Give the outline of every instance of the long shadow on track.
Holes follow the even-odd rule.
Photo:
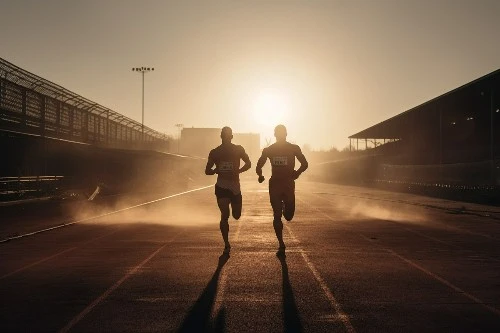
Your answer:
[[[196,302],[191,309],[184,320],[178,332],[223,332],[225,327],[225,310],[222,308],[216,316],[214,325],[212,325],[210,316],[211,315],[217,293],[218,282],[223,267],[229,258],[229,254],[222,254],[219,258],[218,266],[211,279]]]
[[[288,267],[286,261],[286,257],[283,255],[279,255],[278,258],[280,261],[282,268],[282,280],[283,304],[284,326],[284,331],[288,333],[298,333],[303,331],[302,324],[300,318],[293,291],[289,278],[288,271]]]

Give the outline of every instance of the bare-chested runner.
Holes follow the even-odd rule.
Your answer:
[[[242,210],[242,198],[240,185],[239,174],[246,171],[251,168],[251,162],[243,147],[240,145],[231,144],[233,136],[231,127],[224,127],[221,131],[222,144],[214,149],[210,151],[205,171],[206,175],[212,175],[217,174],[217,181],[215,185],[215,194],[217,198],[217,203],[221,213],[220,228],[223,239],[225,244],[224,253],[229,253],[230,249],[230,244],[228,239],[229,229],[229,225],[228,221],[230,214],[230,207],[231,205],[232,215],[237,221],[240,218]],[[243,160],[244,164],[240,169],[240,160]]]
[[[274,217],[273,221],[273,225],[279,244],[277,255],[284,255],[285,251],[285,246],[282,234],[283,224],[280,217],[284,216],[287,221],[291,221],[294,215],[295,209],[295,181],[308,167],[308,163],[299,146],[286,141],[287,131],[285,125],[279,125],[275,127],[274,134],[276,138],[276,142],[268,147],[264,148],[256,166],[256,172],[259,177],[258,180],[261,184],[265,179],[262,173],[262,168],[269,158],[272,168],[272,175],[269,181],[269,195]],[[298,170],[295,170],[295,157],[301,164]]]

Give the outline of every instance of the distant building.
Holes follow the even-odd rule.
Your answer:
[[[181,132],[180,149],[180,153],[186,155],[202,157],[207,157],[211,149],[216,147],[221,144],[221,140],[220,136],[221,128],[193,128],[183,128]],[[260,135],[256,133],[233,133],[233,143],[235,144],[242,145],[252,160],[257,159],[260,153]]]

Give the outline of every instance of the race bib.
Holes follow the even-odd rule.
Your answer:
[[[232,172],[233,170],[233,162],[223,161],[221,161],[219,165],[219,171],[224,172]]]
[[[275,166],[286,166],[288,165],[288,161],[287,156],[274,156],[276,157],[272,157],[272,165]]]

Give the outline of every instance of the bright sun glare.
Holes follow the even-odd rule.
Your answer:
[[[261,91],[257,96],[254,103],[253,108],[253,113],[256,123],[264,127],[273,127],[280,123],[284,122],[288,112],[288,102],[284,95],[275,92],[265,91]]]

